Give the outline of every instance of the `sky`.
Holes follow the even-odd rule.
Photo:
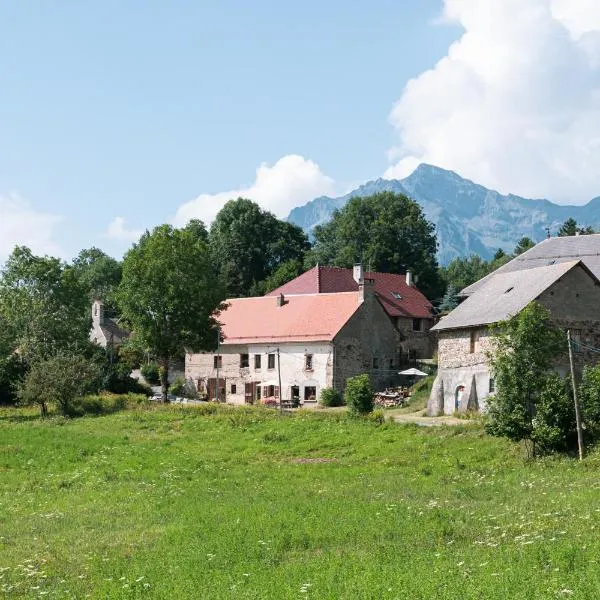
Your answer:
[[[4,260],[16,243],[70,260],[82,248],[97,246],[118,258],[145,229],[166,222],[181,225],[194,216],[209,224],[225,201],[243,194],[281,217],[318,195],[340,195],[370,179],[404,177],[421,162],[437,164],[499,191],[580,204],[600,194],[600,2],[589,0],[385,0],[358,1],[312,0],[296,3],[269,0],[204,2],[143,0],[119,1],[0,0],[0,260]]]

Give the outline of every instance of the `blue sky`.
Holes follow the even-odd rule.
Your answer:
[[[273,0],[172,1],[0,0],[0,262],[17,243],[70,259],[81,248],[97,245],[119,257],[143,229],[164,222],[179,224],[194,216],[209,221],[229,197],[248,196],[279,216],[321,194],[338,194],[375,177],[402,178],[423,161],[447,168],[496,190],[568,203],[582,203],[600,194],[600,2],[593,0],[403,0],[277,2]]]
[[[395,135],[387,117],[407,80],[437,62],[457,34],[457,27],[435,25],[443,5],[435,0],[353,2],[308,0],[298,4],[273,0],[204,2],[110,2],[9,2],[0,2],[0,81],[2,100],[0,107],[0,195],[29,203],[29,210],[61,217],[53,239],[44,243],[68,257],[80,248],[96,244],[117,255],[128,243],[103,236],[114,217],[123,216],[128,228],[144,228],[172,219],[179,205],[205,193],[218,193],[252,183],[261,163],[273,164],[286,154],[300,155],[317,163],[335,182],[335,190],[382,175],[388,164],[386,153]]]

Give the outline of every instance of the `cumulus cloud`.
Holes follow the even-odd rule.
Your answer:
[[[184,226],[191,218],[199,218],[208,225],[212,222],[219,211],[228,200],[244,197],[255,201],[263,208],[272,212],[279,217],[286,217],[291,209],[298,205],[309,201],[320,195],[330,194],[334,193],[334,181],[324,174],[317,164],[298,155],[288,155],[281,158],[272,167],[264,163],[256,170],[255,181],[250,185],[233,190],[214,194],[202,194],[195,199],[180,206],[174,218],[174,223],[179,226]]]
[[[115,240],[127,242],[133,242],[138,240],[142,234],[143,230],[127,228],[125,225],[125,219],[119,216],[114,218],[112,222],[108,226],[106,236]]]
[[[409,81],[391,113],[390,120],[398,133],[398,144],[389,154],[395,162],[384,175],[389,178],[406,176],[421,161],[454,170],[487,186],[528,196],[546,196],[558,201],[580,203],[600,194],[600,20],[600,2],[593,0],[444,0],[444,18],[462,26],[464,33],[434,67]]]
[[[63,251],[54,239],[55,228],[63,220],[60,216],[35,210],[30,203],[16,194],[0,196],[0,263],[4,262],[16,245],[24,245],[30,247],[35,254],[47,254],[57,256],[63,256]]]

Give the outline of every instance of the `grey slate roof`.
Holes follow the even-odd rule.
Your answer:
[[[441,319],[432,329],[437,331],[451,329],[471,327],[481,325],[487,325],[502,321],[518,313],[571,269],[581,266],[581,261],[576,260],[569,262],[563,262],[559,264],[497,274],[490,278],[449,314]]]
[[[479,289],[490,280],[498,275],[506,273],[539,267],[552,264],[557,264],[581,260],[596,277],[600,279],[600,234],[549,238],[539,243],[534,247],[509,262],[490,274],[462,290],[460,296],[469,296]]]
[[[103,321],[100,325],[100,327],[108,343],[119,343],[125,339],[129,337],[130,333],[119,325],[115,319],[105,317]]]

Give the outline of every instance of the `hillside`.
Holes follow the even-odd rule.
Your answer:
[[[447,264],[452,258],[476,253],[489,260],[498,248],[511,252],[520,238],[527,236],[538,242],[546,236],[546,227],[554,232],[569,217],[575,218],[580,225],[600,226],[600,197],[594,199],[584,206],[559,205],[544,199],[529,199],[510,194],[504,195],[461,177],[455,173],[431,165],[421,164],[410,176],[402,180],[390,180],[378,179],[367,183],[339,198],[320,197],[291,211],[288,220],[300,226],[309,233],[318,225],[327,222],[335,209],[342,208],[351,197],[364,196],[383,191],[391,191],[408,195],[422,206],[425,214],[436,226],[439,244],[439,259],[441,264]]]

